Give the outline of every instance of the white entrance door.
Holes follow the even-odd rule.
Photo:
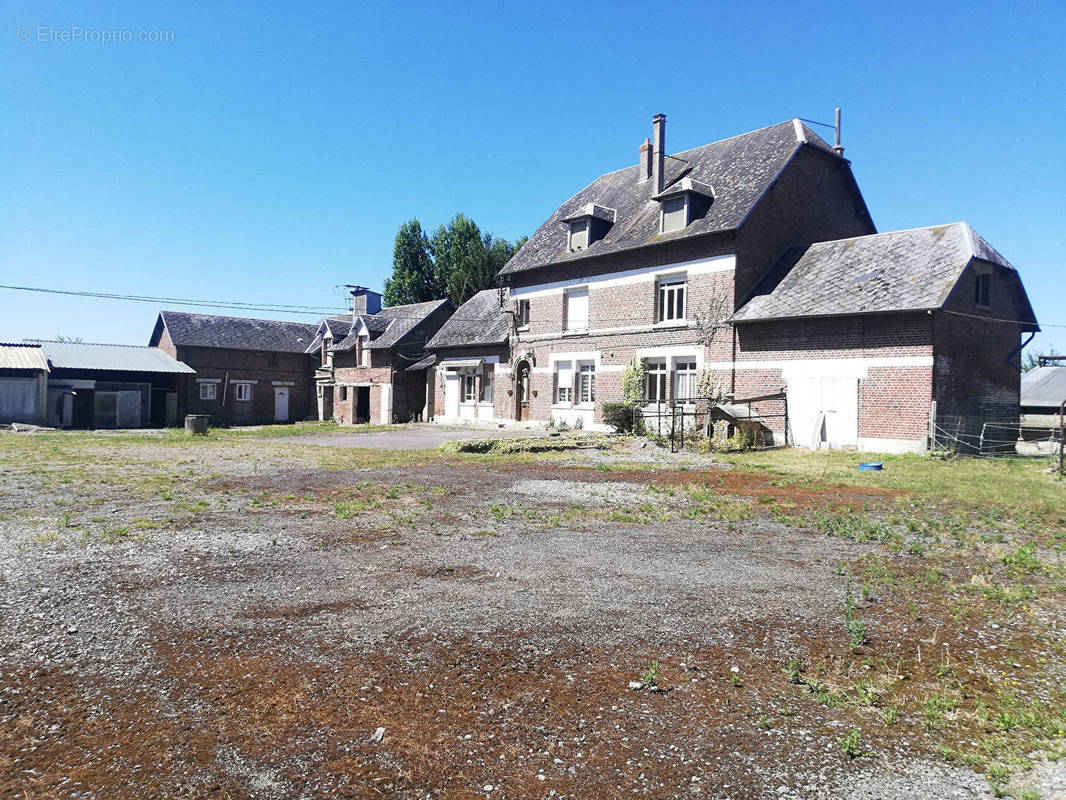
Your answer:
[[[287,422],[289,418],[289,392],[288,388],[275,388],[274,397],[274,418],[276,422]]]
[[[826,443],[835,448],[858,445],[857,427],[857,378],[822,378],[822,405],[825,416]]]
[[[448,370],[445,374],[445,417],[448,419],[457,419],[459,415],[460,385],[459,373],[454,370]]]

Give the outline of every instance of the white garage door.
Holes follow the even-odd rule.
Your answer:
[[[789,420],[795,444],[816,449],[858,446],[857,423],[858,379],[851,377],[816,377],[791,378],[788,382],[788,404]]]

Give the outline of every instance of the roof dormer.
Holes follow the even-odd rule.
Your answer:
[[[603,238],[614,223],[616,214],[615,210],[610,208],[593,203],[587,203],[576,212],[563,220],[568,226],[568,236],[567,247],[570,252],[579,252],[586,249],[595,242]]]
[[[714,199],[714,189],[710,185],[686,177],[677,181],[652,198],[660,203],[660,233],[667,233],[683,229],[691,223],[705,215]]]

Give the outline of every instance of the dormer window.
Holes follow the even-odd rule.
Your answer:
[[[589,227],[590,219],[586,217],[582,219],[572,221],[570,224],[568,248],[571,252],[575,252],[583,250],[587,248],[589,243]]]
[[[370,366],[370,353],[368,348],[369,342],[369,336],[365,335],[361,335],[358,339],[358,346],[359,356],[358,360],[359,366],[364,367]]]
[[[660,233],[667,233],[682,230],[695,221],[706,215],[714,199],[714,189],[710,185],[685,177],[654,197],[660,204]]]
[[[614,223],[616,214],[615,210],[592,203],[588,203],[578,209],[576,213],[562,220],[568,226],[567,247],[569,252],[581,252],[606,235]]]
[[[688,225],[688,195],[684,194],[663,200],[661,204],[661,232],[665,233],[682,229]]]

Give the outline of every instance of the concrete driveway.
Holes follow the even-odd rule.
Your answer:
[[[396,430],[360,433],[357,426],[345,432],[317,433],[287,437],[286,441],[322,446],[362,448],[389,450],[425,450],[434,449],[449,439],[472,439],[547,436],[546,432],[540,427],[509,427],[505,428],[487,427],[447,426],[422,423],[409,425]]]

